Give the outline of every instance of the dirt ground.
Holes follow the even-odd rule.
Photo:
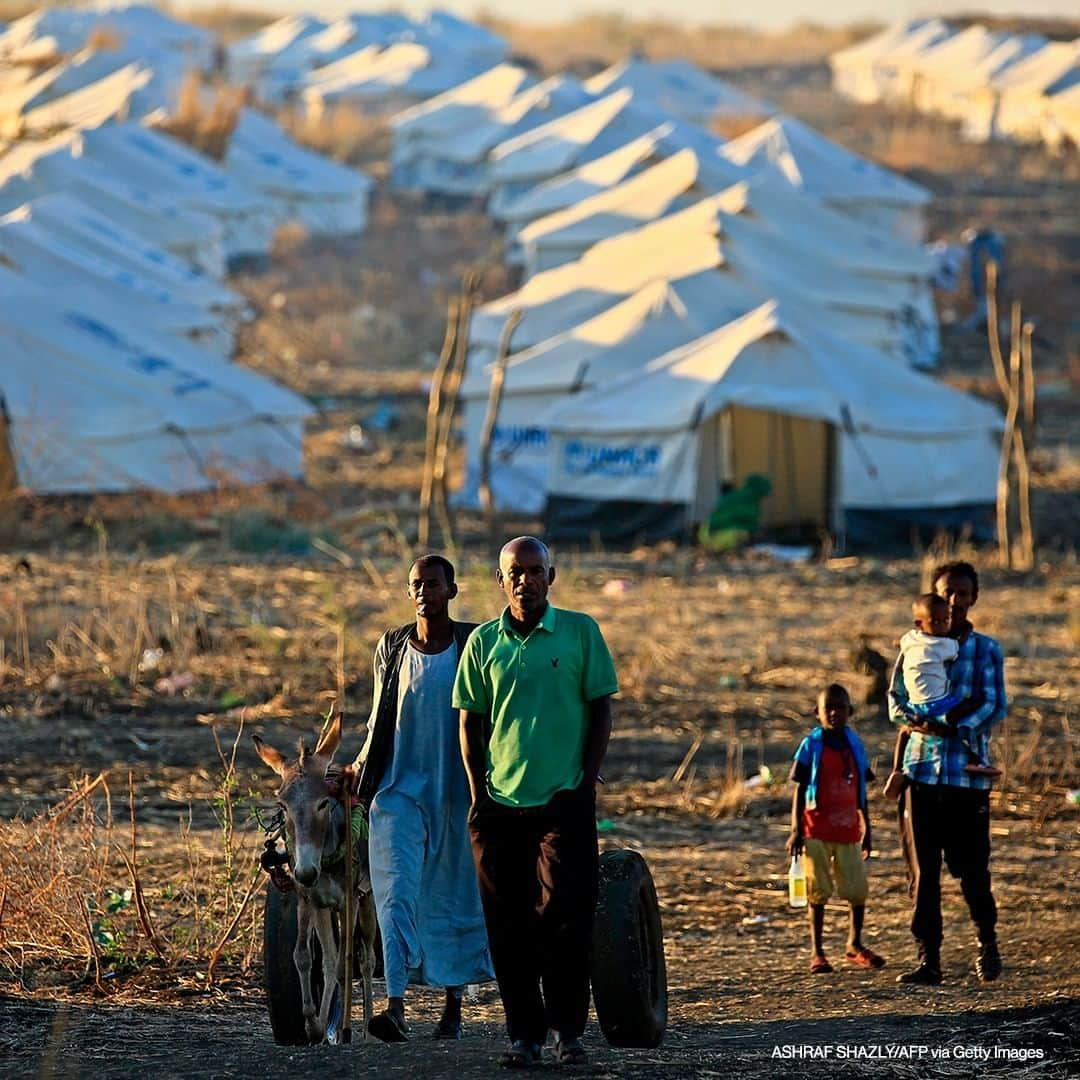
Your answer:
[[[1064,1076],[1080,1064],[1080,976],[1071,958],[1080,945],[1075,889],[1080,819],[1065,795],[1078,784],[1075,697],[1079,671],[1068,615],[1078,582],[1073,567],[1048,565],[1034,578],[988,573],[979,623],[1004,643],[1013,709],[996,743],[1008,777],[994,797],[994,871],[1006,972],[999,983],[980,986],[971,972],[972,934],[956,884],[946,887],[945,985],[925,992],[900,989],[892,979],[912,961],[902,866],[890,810],[874,788],[875,849],[866,940],[890,962],[877,974],[846,968],[842,962],[844,908],[830,906],[826,941],[838,973],[828,978],[809,976],[805,915],[786,906],[783,850],[790,794],[782,780],[795,744],[810,725],[810,688],[839,676],[860,696],[870,681],[851,671],[850,653],[863,631],[882,652],[891,653],[895,625],[923,569],[920,563],[845,562],[788,568],[746,559],[717,568],[693,563],[647,566],[600,556],[568,560],[557,601],[593,611],[612,644],[624,686],[599,809],[605,844],[640,849],[655,875],[664,923],[670,1006],[669,1035],[660,1051],[607,1050],[598,1031],[589,1032],[596,1075],[706,1076],[737,1070],[749,1076],[976,1076],[966,1047],[1043,1051],[1038,1076]],[[418,1038],[406,1047],[295,1050],[274,1047],[262,1005],[257,954],[226,965],[211,991],[191,964],[167,972],[151,962],[107,981],[104,1001],[84,976],[84,964],[56,965],[27,949],[19,968],[6,941],[0,1043],[5,1075],[127,1075],[150,1070],[165,1076],[308,1075],[345,1053],[359,1068],[423,1076],[486,1075],[501,1041],[497,1000],[489,987],[469,1007],[469,1036],[451,1048]],[[38,811],[74,773],[135,774],[140,853],[155,907],[167,908],[164,890],[181,858],[183,820],[208,848],[219,842],[213,807],[215,754],[203,703],[35,718],[11,707],[11,691],[0,724],[5,754],[0,809],[8,818]],[[495,589],[471,562],[463,578],[462,612],[476,619],[495,610]],[[284,746],[315,727],[309,718],[265,715],[246,728]],[[268,804],[272,785],[244,736],[237,755],[239,786]],[[856,723],[880,774],[887,760],[891,733],[873,708],[865,707]],[[419,1036],[435,1021],[435,995],[419,991],[413,1019]],[[787,1046],[832,1047],[830,1059],[793,1060],[773,1056]],[[1017,1060],[1001,1057],[979,1064],[976,1071],[1018,1074]],[[361,679],[349,694],[356,715],[363,715],[369,683]],[[214,720],[225,744],[239,723],[222,712]],[[398,598],[368,619],[392,621],[403,612]],[[852,1055],[915,1053],[951,1055],[887,1060]],[[775,782],[745,786],[766,765]],[[609,596],[601,585],[614,578],[627,584]],[[358,726],[346,738],[346,755],[360,742]]]

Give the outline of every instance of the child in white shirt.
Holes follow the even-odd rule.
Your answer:
[[[960,642],[948,636],[950,618],[948,601],[933,593],[919,595],[913,603],[913,629],[904,634],[900,641],[904,683],[908,696],[904,711],[914,714],[914,719],[932,719],[945,724],[947,714],[966,699],[950,693],[948,665],[957,658]],[[903,789],[904,779],[901,767],[910,730],[901,728],[897,738],[892,770],[884,788],[885,797],[897,798]],[[1001,776],[1000,770],[984,761],[972,750],[972,760],[964,769],[969,772],[994,777]],[[957,736],[963,738],[962,731],[958,730]]]

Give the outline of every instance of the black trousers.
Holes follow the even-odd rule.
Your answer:
[[[938,964],[943,933],[941,907],[941,871],[943,858],[951,876],[958,879],[981,943],[993,941],[996,935],[997,910],[991,889],[989,791],[909,782],[904,792],[901,807],[901,839],[908,872],[909,889],[914,905],[911,929],[922,958]]]
[[[516,810],[487,802],[469,818],[470,834],[493,963],[503,1004],[510,1039],[542,1044],[550,1027],[564,1038],[580,1037],[587,1021],[590,995],[589,965],[598,876],[598,847],[595,816],[595,794],[590,788],[558,793],[546,807]]]

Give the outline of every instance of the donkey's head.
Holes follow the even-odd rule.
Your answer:
[[[253,740],[260,758],[282,779],[276,797],[285,815],[287,840],[295,878],[300,885],[311,888],[318,882],[323,856],[335,851],[343,836],[344,814],[334,808],[339,804],[328,783],[327,774],[341,739],[341,718],[339,714],[334,720],[326,725],[313,752],[309,752],[301,739],[297,760],[289,761],[278,751],[254,735]]]

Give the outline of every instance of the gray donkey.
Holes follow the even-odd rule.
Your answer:
[[[341,770],[332,764],[341,739],[341,715],[325,726],[313,753],[308,751],[301,739],[298,759],[289,762],[280,752],[253,735],[259,757],[282,779],[276,796],[285,816],[286,844],[297,888],[297,938],[293,956],[300,983],[306,1035],[310,1042],[324,1041],[335,985],[343,990],[344,953],[334,935],[334,914],[343,917],[345,894],[345,811],[340,795]],[[354,938],[359,944],[360,974],[363,980],[364,1038],[372,1012],[372,976],[375,958],[376,919],[369,874],[367,835],[354,838]],[[311,932],[318,936],[322,957],[322,999],[317,1013],[311,984],[312,965]]]

